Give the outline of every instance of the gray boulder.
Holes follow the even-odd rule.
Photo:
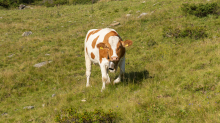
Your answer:
[[[20,5],[19,6],[19,10],[21,10],[25,8],[26,6],[22,4]]]
[[[30,31],[26,31],[28,32],[25,32],[21,35],[24,36],[28,36],[32,34],[32,32]]]

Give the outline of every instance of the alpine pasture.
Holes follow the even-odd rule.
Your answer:
[[[209,14],[203,17],[185,13],[182,8],[184,4],[201,4],[218,3],[219,7],[220,0],[174,0],[170,1],[162,0],[135,0],[105,1],[103,0],[94,4],[78,5],[65,5],[52,7],[38,6],[31,6],[33,9],[18,10],[13,8],[8,10],[4,9],[0,10],[0,122],[4,123],[9,122],[23,123],[24,122],[56,122],[56,117],[63,109],[76,108],[79,113],[85,111],[92,112],[96,109],[102,108],[104,112],[108,112],[110,108],[116,115],[114,122],[122,122],[126,123],[131,122],[192,122],[220,122],[220,28],[220,11],[214,14]],[[124,41],[128,39],[133,41],[133,45],[126,50],[126,61],[125,72],[122,82],[114,85],[112,84],[107,85],[105,90],[101,93],[102,81],[100,67],[96,65],[92,65],[92,71],[90,81],[91,87],[86,87],[84,48],[84,41],[87,31],[91,29],[98,29],[108,27],[115,29]],[[115,78],[119,74],[119,70],[115,73],[109,73],[112,83]],[[32,34],[27,36],[22,36],[23,33],[31,30]],[[120,25],[110,27],[111,24],[119,21]],[[38,67],[34,65],[44,62],[44,66]]]

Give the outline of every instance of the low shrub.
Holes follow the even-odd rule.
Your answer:
[[[209,14],[218,14],[219,10],[218,4],[216,3],[210,3],[202,4],[204,3],[196,4],[195,3],[193,4],[185,3],[187,4],[182,4],[181,10],[186,14],[189,14],[194,15],[198,17],[204,17],[208,15]]]
[[[32,3],[40,1],[41,0],[0,0],[0,7],[7,8],[14,7],[18,7],[20,3],[21,4],[32,4]]]
[[[70,5],[74,4],[72,5],[81,4],[89,4],[97,2],[99,0],[43,0],[42,2],[43,4],[41,5],[45,5],[47,7],[52,7],[56,5],[62,5],[66,4]]]
[[[75,4],[73,5],[78,4],[89,4],[97,2],[99,0],[0,0],[0,7],[6,8],[13,7],[18,7],[20,3],[21,4],[26,4],[41,5],[45,5],[47,7],[52,7],[56,5],[60,5],[69,4],[67,5]]]
[[[202,39],[208,36],[206,32],[206,31],[205,27],[199,26],[187,26],[189,27],[181,28],[175,27],[177,28],[171,27],[167,27],[163,29],[163,37],[179,38],[183,38],[188,37],[194,39]]]
[[[75,122],[76,123],[84,123],[101,122],[108,122],[110,123],[115,122],[116,117],[116,113],[111,110],[107,111],[109,112],[104,112],[103,109],[95,109],[95,110],[90,112],[85,110],[85,111],[81,113],[77,112],[78,111],[74,108],[70,108],[63,110],[57,115],[56,116],[55,120],[56,122],[65,123]]]

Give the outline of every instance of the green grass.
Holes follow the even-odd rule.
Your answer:
[[[117,113],[117,122],[209,122],[220,122],[220,52],[220,20],[219,16],[209,15],[206,17],[201,18],[191,15],[185,15],[181,10],[182,4],[187,2],[192,3],[207,3],[206,0],[183,1],[179,0],[167,1],[157,0],[159,1],[148,0],[144,3],[138,0],[125,0],[123,1],[99,2],[92,5],[82,5],[62,6],[49,8],[36,6],[33,6],[34,9],[17,10],[13,9],[9,10],[0,10],[0,53],[0,114],[7,113],[7,115],[0,115],[0,122],[55,122],[56,114],[67,108],[76,108],[79,113],[85,110],[93,112],[96,109],[101,108],[106,112],[110,109]],[[114,28],[124,40],[129,39],[133,41],[133,45],[127,49],[126,58],[126,73],[122,82],[116,85],[107,85],[104,92],[100,92],[102,84],[101,79],[101,74],[99,66],[92,65],[91,83],[92,87],[86,88],[86,84],[84,54],[84,39],[88,30],[94,28],[104,28],[109,26],[114,20],[122,23]],[[180,29],[186,26],[205,27],[207,36],[201,40],[188,37],[183,37],[179,38],[163,36],[163,29],[167,27],[175,27]],[[40,68],[33,67],[36,63],[53,60],[52,62]],[[33,31],[32,35],[25,37],[21,36],[24,31]],[[120,73],[110,74],[111,82]],[[142,12],[149,13],[148,15],[138,18]],[[34,106],[34,109],[22,109],[26,106]],[[211,0],[210,2],[220,2],[219,0]],[[125,17],[128,13],[133,14],[129,17]],[[86,99],[86,102],[82,102],[81,99]],[[52,94],[57,94],[53,98]]]

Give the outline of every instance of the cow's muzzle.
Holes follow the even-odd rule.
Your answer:
[[[113,57],[112,56],[110,60],[113,61],[118,61],[120,59],[116,56]]]

